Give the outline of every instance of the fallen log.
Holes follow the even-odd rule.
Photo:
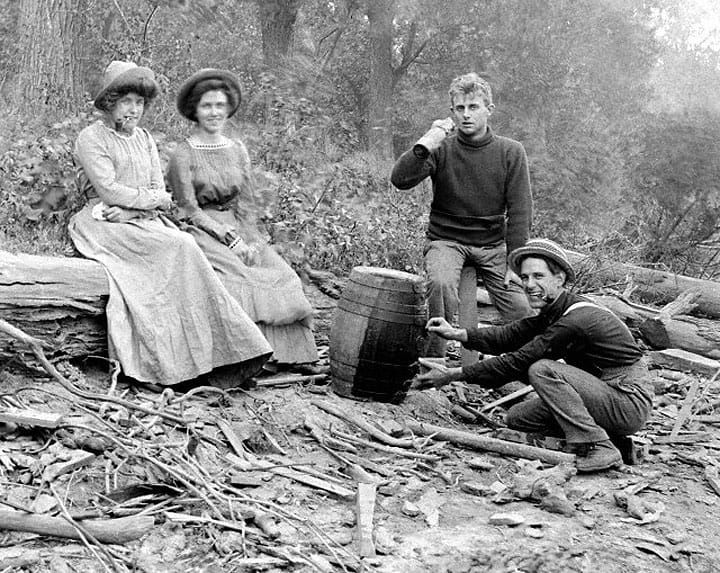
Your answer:
[[[644,340],[655,349],[662,349],[677,348],[715,359],[720,359],[720,322],[686,315],[672,317],[661,315],[656,317],[648,318],[638,326]]]
[[[107,337],[105,311],[109,290],[106,273],[100,264],[86,259],[69,257],[52,257],[10,253],[0,250],[0,318],[10,321],[20,329],[32,336],[47,341],[46,352],[49,359],[61,357],[81,357],[91,355],[107,356]],[[23,350],[13,338],[0,332],[0,361],[16,357]]]
[[[48,342],[47,356],[52,360],[63,357],[76,358],[92,355],[107,356],[106,318],[104,313],[109,291],[108,281],[104,270],[99,263],[78,257],[53,257],[11,253],[0,250],[0,318],[11,321],[27,333]],[[568,256],[578,272],[590,274],[603,284],[622,282],[631,277],[637,294],[646,299],[662,304],[674,300],[681,292],[690,290],[697,293],[695,314],[702,314],[712,318],[720,318],[720,282],[704,280],[641,267],[597,259],[578,252],[568,251]],[[19,355],[14,341],[0,333],[0,360],[8,360]],[[498,318],[494,309],[480,304],[479,319],[484,322],[497,323]]]
[[[589,275],[603,284],[623,282],[630,277],[637,290],[633,291],[644,300],[659,304],[666,304],[676,299],[683,291],[691,291],[697,294],[697,299],[693,302],[698,306],[693,313],[705,315],[711,318],[720,318],[720,282],[693,278],[665,271],[652,269],[601,259],[578,252],[566,250],[568,256],[578,276]]]
[[[123,544],[140,538],[151,531],[154,525],[154,518],[150,516],[133,516],[120,518],[103,520],[83,520],[79,522],[98,542],[112,544]],[[81,539],[76,529],[67,521],[63,518],[37,514],[0,510],[0,529],[28,532],[43,535],[73,539]]]
[[[515,457],[539,460],[553,465],[561,463],[574,463],[575,456],[570,454],[484,436],[469,432],[451,429],[420,422],[409,421],[405,423],[409,430],[417,434],[434,437],[433,439],[446,441],[475,449],[493,452]]]

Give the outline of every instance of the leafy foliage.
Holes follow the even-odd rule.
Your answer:
[[[6,248],[13,247],[29,252],[50,252],[73,253],[66,232],[69,217],[82,205],[75,181],[75,168],[72,156],[73,142],[79,130],[87,124],[88,115],[83,113],[77,116],[54,124],[37,137],[29,140],[19,139],[0,157],[0,228],[5,229]]]
[[[394,0],[393,22],[391,128],[395,153],[403,152],[435,119],[448,115],[447,86],[452,78],[473,69],[491,79],[497,107],[491,121],[496,132],[522,141],[529,154],[536,209],[535,234],[549,236],[577,249],[600,245],[636,262],[654,262],[691,274],[718,275],[720,269],[711,265],[718,241],[717,176],[713,151],[720,109],[715,99],[699,93],[697,85],[720,85],[717,53],[687,43],[692,31],[677,24],[684,11],[668,0],[452,0],[438,10],[434,0]],[[236,72],[243,86],[243,105],[232,123],[234,134],[244,139],[276,200],[265,213],[269,229],[293,263],[344,272],[360,263],[419,270],[430,192],[426,183],[411,192],[399,192],[388,184],[390,165],[376,159],[367,139],[372,52],[368,47],[367,0],[302,0],[299,5],[289,56],[266,62],[258,2],[252,0],[130,0],[102,3],[77,0],[85,26],[82,80],[88,95],[72,116],[61,116],[52,108],[27,111],[29,102],[5,100],[7,112],[0,125],[0,224],[5,231],[5,246],[36,252],[71,252],[64,226],[80,202],[74,191],[71,149],[77,131],[90,121],[89,98],[97,90],[104,65],[112,59],[130,59],[155,69],[163,93],[145,120],[165,160],[189,126],[174,110],[174,95],[183,79],[202,66],[224,67]],[[19,10],[16,2],[1,0],[0,45],[4,88],[13,84],[13,57],[20,48],[12,34]]]
[[[647,118],[644,127],[638,135],[642,146],[634,172],[634,187],[638,192],[635,199],[637,215],[625,231],[643,245],[642,258],[647,262],[660,263],[674,270],[698,275],[706,271],[697,256],[697,248],[717,234],[720,217],[720,165],[717,161],[717,143],[720,139],[720,119],[705,113],[698,113],[691,117],[679,117],[662,114]]]
[[[421,272],[420,247],[427,222],[429,194],[424,187],[410,192],[401,192],[393,188],[387,181],[390,165],[378,163],[372,155],[358,154],[346,158],[342,162],[328,165],[326,170],[305,184],[293,184],[292,179],[286,179],[279,193],[279,213],[271,225],[275,240],[295,248],[292,253],[286,253],[294,264],[309,264],[312,268],[329,269],[346,274],[355,266],[364,265],[401,269],[412,272]],[[299,260],[298,253],[304,253],[304,260]]]

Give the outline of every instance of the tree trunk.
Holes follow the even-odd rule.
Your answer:
[[[17,40],[17,67],[15,81],[17,98],[30,106],[50,106],[62,111],[69,111],[81,105],[83,90],[81,71],[85,0],[21,0],[18,28],[21,32]]]
[[[299,7],[301,0],[256,0],[261,29],[264,63],[270,67],[275,67],[287,56],[292,40]]]
[[[395,4],[395,0],[368,0],[367,13],[369,29],[370,61],[370,73],[368,89],[369,97],[367,129],[367,139],[369,148],[380,159],[389,160],[393,159],[392,135],[391,124],[393,85],[392,53],[393,37],[393,20]]]

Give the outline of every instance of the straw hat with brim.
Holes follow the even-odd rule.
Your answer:
[[[191,76],[182,84],[177,97],[177,106],[178,110],[183,116],[192,121],[196,121],[196,111],[189,101],[190,94],[195,86],[201,81],[211,79],[216,79],[224,82],[231,90],[235,92],[235,105],[229,110],[228,117],[232,117],[236,112],[240,105],[242,94],[240,85],[235,75],[226,70],[210,68],[204,68],[195,73]]]
[[[566,282],[575,282],[575,273],[565,252],[559,245],[552,241],[547,239],[529,239],[525,245],[512,251],[509,257],[509,262],[510,268],[519,275],[521,262],[528,257],[538,257],[552,260],[566,273]]]
[[[132,62],[116,61],[112,61],[107,67],[103,76],[103,84],[101,89],[95,98],[94,104],[99,110],[105,97],[109,92],[117,90],[125,86],[136,85],[141,81],[145,80],[155,84],[156,90],[159,90],[154,73],[150,68],[138,66]]]

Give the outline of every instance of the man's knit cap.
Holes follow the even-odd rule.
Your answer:
[[[537,257],[551,260],[557,264],[566,274],[566,281],[571,282],[575,281],[575,273],[565,251],[556,243],[548,239],[529,239],[525,245],[512,251],[509,257],[509,264],[511,269],[518,275],[520,271],[520,266],[523,260],[528,257]]]

